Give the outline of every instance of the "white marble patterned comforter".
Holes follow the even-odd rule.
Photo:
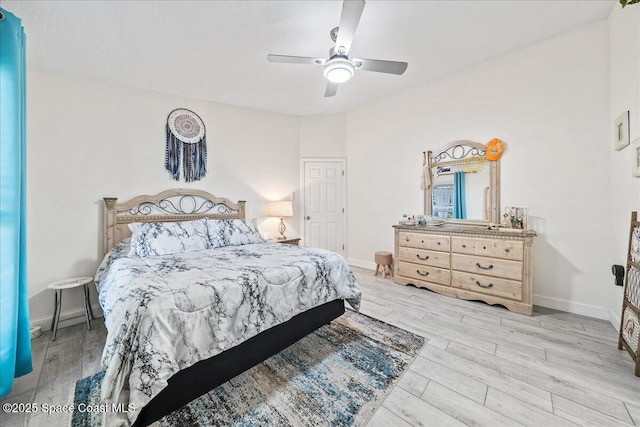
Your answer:
[[[134,409],[125,416],[105,413],[107,425],[126,425],[135,421],[140,409],[165,387],[169,378],[178,371],[224,351],[261,332],[309,309],[336,299],[346,299],[355,310],[359,308],[360,290],[344,258],[334,252],[275,243],[267,243],[225,247],[195,252],[144,258],[128,257],[129,248],[127,239],[106,255],[95,277],[108,334],[102,358],[103,368],[106,372],[102,388],[104,403],[123,403]]]

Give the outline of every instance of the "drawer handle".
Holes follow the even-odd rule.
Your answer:
[[[462,244],[462,248],[466,248],[466,244]]]
[[[416,270],[417,273],[421,276],[425,276],[425,277],[429,275],[429,272],[421,272],[420,270]]]
[[[482,248],[486,250],[486,246],[482,246],[484,247]]]
[[[424,240],[421,240],[421,243],[424,243]]]
[[[418,254],[416,254],[416,257],[420,260],[427,260],[431,257],[430,256],[422,257]]]
[[[406,237],[406,241],[409,242],[410,241],[409,237]]]
[[[506,248],[508,249],[505,249],[505,252],[508,253],[510,252],[510,249]]]
[[[490,270],[494,268],[494,266],[492,265],[487,266],[489,267],[483,267],[480,263],[476,263],[476,266],[481,269],[488,270]]]
[[[476,285],[480,286],[478,287],[487,288],[492,288],[493,286],[492,282],[487,285],[482,285],[479,281],[475,281]]]
[[[437,245],[441,245],[441,242],[437,242]]]

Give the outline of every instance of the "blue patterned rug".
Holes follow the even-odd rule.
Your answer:
[[[159,421],[164,427],[183,426],[361,426],[365,425],[423,346],[424,338],[361,314],[348,310],[343,316],[326,325],[260,364],[198,398]],[[98,405],[103,372],[76,382],[74,401],[75,408],[81,403]],[[73,412],[72,427],[101,425],[96,413],[87,412]]]

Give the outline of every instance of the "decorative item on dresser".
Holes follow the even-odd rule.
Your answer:
[[[413,284],[446,295],[464,299],[480,300],[490,304],[500,304],[512,311],[528,315],[532,314],[532,241],[536,233],[532,231],[505,232],[477,227],[449,224],[435,227],[395,225],[395,253],[396,261],[394,282],[401,285]]]
[[[627,273],[623,296],[621,323],[619,331],[619,335],[618,348],[627,350],[635,362],[635,375],[640,377],[640,223],[637,217],[637,213],[632,211],[627,262]]]

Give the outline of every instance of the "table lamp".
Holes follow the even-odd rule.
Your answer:
[[[280,217],[280,222],[278,230],[280,234],[277,238],[277,240],[285,240],[286,238],[285,234],[286,228],[285,223],[284,225],[283,217],[289,217],[293,216],[293,208],[292,201],[273,201],[268,203],[267,210],[268,216],[276,217]]]

